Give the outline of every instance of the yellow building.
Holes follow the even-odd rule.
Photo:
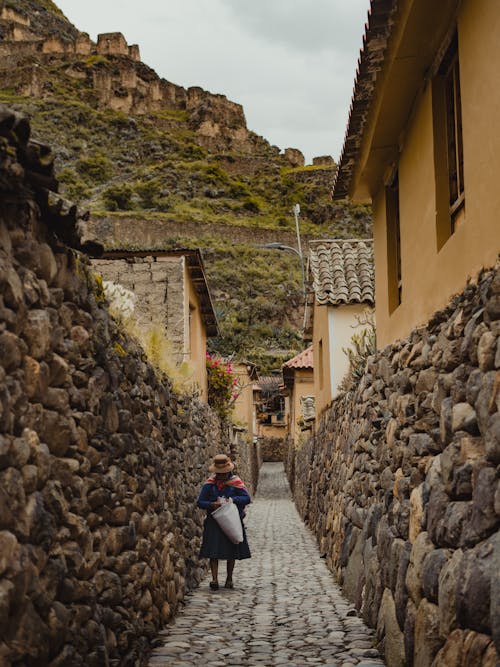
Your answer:
[[[373,202],[377,341],[379,347],[407,336],[413,327],[423,324],[456,293],[462,291],[469,277],[474,278],[482,267],[494,266],[500,247],[500,221],[498,215],[500,200],[500,57],[499,53],[500,15],[498,0],[448,0],[441,2],[426,0],[371,0],[371,15],[359,64],[347,133],[334,188],[334,199],[349,197],[358,202]]]
[[[283,392],[287,399],[286,406],[288,433],[293,442],[297,442],[302,432],[307,426],[311,426],[314,420],[314,374],[313,349],[312,345],[305,350],[283,364],[283,382],[284,388]]]
[[[365,328],[366,311],[373,306],[374,294],[373,261],[373,245],[371,240],[326,240],[324,241],[310,241],[309,246],[309,259],[312,276],[314,297],[313,319],[314,381],[314,390],[316,413],[318,417],[337,395],[343,379],[349,368],[349,361],[345,350],[350,347],[352,336]]]
[[[238,396],[235,401],[233,411],[231,417],[234,423],[244,428],[250,440],[253,441],[256,430],[254,400],[254,392],[253,387],[258,377],[257,370],[255,364],[247,361],[235,361],[232,365],[234,374],[238,380]]]

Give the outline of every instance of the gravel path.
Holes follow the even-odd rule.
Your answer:
[[[235,590],[209,591],[209,577],[185,599],[185,604],[169,627],[160,634],[162,645],[154,649],[149,663],[150,667],[255,667],[259,666],[305,667],[311,665],[326,665],[330,667],[378,667],[384,664],[373,647],[373,633],[357,616],[351,604],[344,598],[320,555],[313,536],[301,520],[292,501],[282,463],[265,463],[261,469],[258,493],[248,512],[246,523],[252,559],[236,562],[234,574]],[[225,563],[220,563],[219,581],[225,581]]]

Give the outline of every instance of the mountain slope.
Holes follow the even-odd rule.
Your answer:
[[[297,202],[301,207],[301,231],[308,236],[369,236],[369,211],[331,203],[328,190],[336,167],[328,159],[313,167],[304,167],[301,153],[290,148],[283,153],[247,128],[242,106],[196,87],[186,89],[160,78],[140,60],[139,47],[128,45],[120,33],[100,35],[96,44],[67,21],[52,2],[28,0],[6,3],[2,9],[0,55],[0,101],[30,114],[36,138],[51,144],[56,155],[62,193],[91,210],[93,220],[119,220],[125,215],[131,226],[154,220],[156,232],[147,242],[158,247],[195,245],[204,248],[208,272],[225,340],[212,341],[214,348],[225,353],[235,352],[258,362],[268,369],[300,349],[300,268],[297,256],[264,250],[247,241],[234,244],[238,229],[259,230],[259,244],[276,241],[292,245],[294,224],[291,208]],[[110,241],[112,245],[134,246],[127,232]],[[199,224],[195,235],[187,230],[194,223]]]

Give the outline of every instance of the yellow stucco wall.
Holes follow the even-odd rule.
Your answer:
[[[474,278],[482,268],[494,265],[500,250],[500,117],[500,60],[498,56],[498,36],[500,32],[500,15],[498,0],[464,0],[458,13],[458,31],[464,155],[465,217],[438,251],[436,231],[436,197],[433,143],[432,86],[428,81],[418,97],[405,131],[399,164],[402,289],[402,303],[390,314],[388,300],[385,195],[383,186],[374,199],[374,227],[375,249],[377,339],[379,347],[408,335],[413,327],[424,323],[456,293],[463,289],[469,276]]]
[[[234,409],[232,415],[232,420],[237,424],[246,428],[250,438],[254,436],[253,429],[253,415],[254,411],[253,402],[253,382],[249,376],[246,364],[242,364],[238,363],[233,365],[234,372],[238,379],[238,383],[241,389],[240,393],[234,405]]]
[[[315,301],[313,316],[313,350],[315,371],[314,374],[314,388],[316,415],[318,417],[323,410],[332,400],[331,391],[330,368],[329,357],[330,359],[330,350],[328,330],[328,306],[319,306]]]
[[[313,369],[297,369],[294,373],[293,393],[288,403],[290,412],[289,417],[289,423],[290,433],[295,443],[302,432],[296,421],[302,416],[302,407],[300,399],[304,396],[314,396],[314,382]]]
[[[184,269],[185,279],[184,284],[188,286],[184,293],[185,342],[184,340],[185,359],[193,369],[193,373],[191,379],[192,384],[199,389],[201,398],[207,400],[206,346],[207,342],[206,329],[201,314],[199,298],[191,281],[186,262],[184,262]]]

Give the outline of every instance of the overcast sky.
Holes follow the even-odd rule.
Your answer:
[[[121,31],[130,44],[139,43],[142,61],[154,68],[161,77],[185,87],[197,85],[214,93],[221,93],[244,106],[248,127],[282,149],[290,147],[300,148],[309,164],[314,156],[329,154],[338,159],[342,147],[358,57],[370,0],[140,0],[120,0],[55,0],[70,21],[95,40],[99,32]]]

